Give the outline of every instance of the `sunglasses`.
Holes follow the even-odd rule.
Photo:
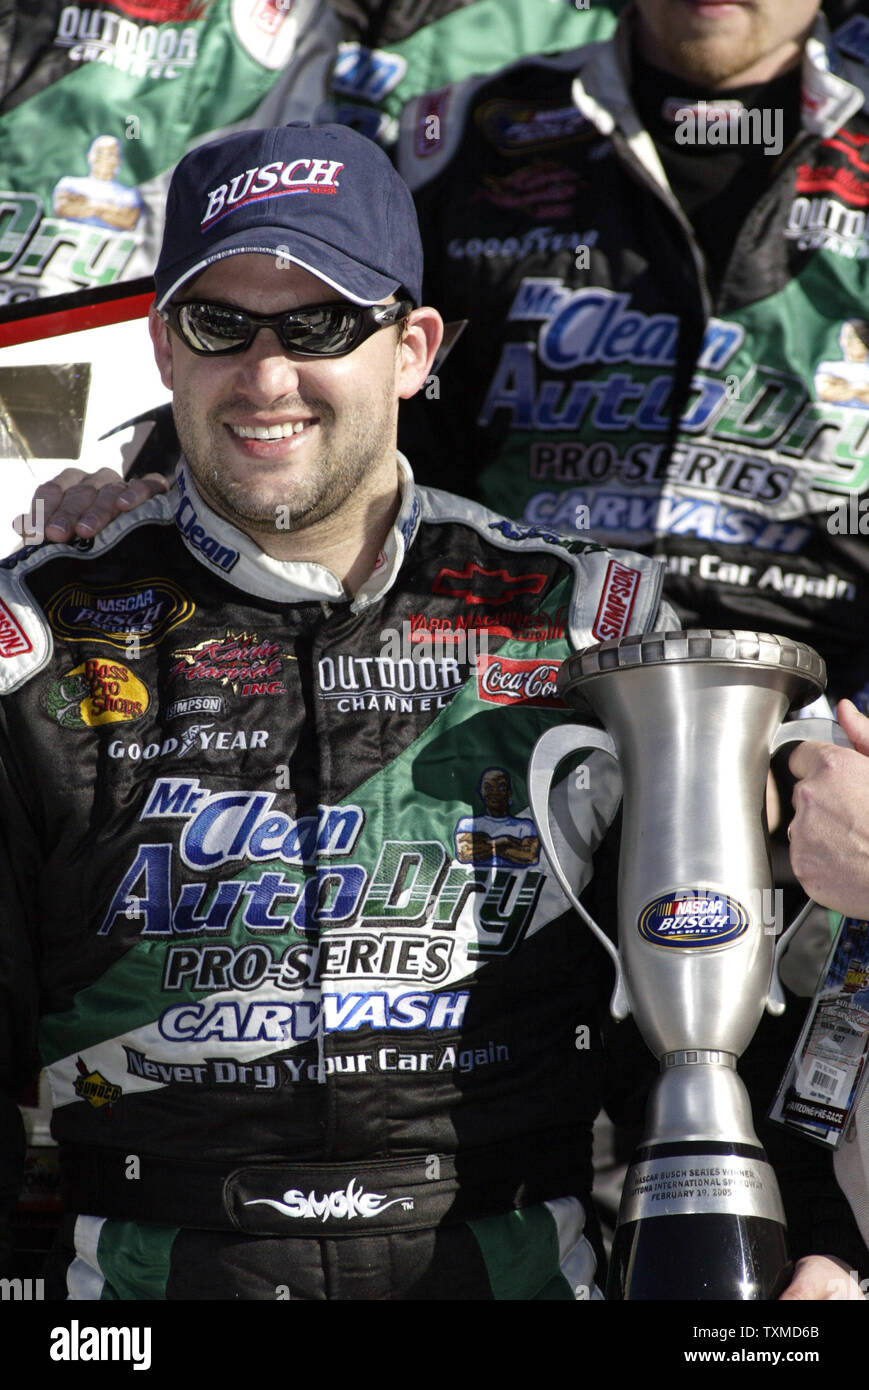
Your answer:
[[[345,302],[329,303],[291,310],[275,315],[259,315],[225,304],[203,301],[172,302],[159,313],[191,351],[202,356],[239,354],[249,348],[260,328],[269,327],[274,331],[284,349],[297,355],[313,357],[336,357],[348,354],[376,332],[407,317],[413,306],[409,299],[386,305],[358,306]]]

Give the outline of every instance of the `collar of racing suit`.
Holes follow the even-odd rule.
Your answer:
[[[196,558],[219,570],[226,581],[245,592],[285,603],[309,601],[344,603],[349,599],[339,578],[325,566],[311,561],[283,561],[266,554],[252,539],[210,508],[199,494],[185,460],[179,469],[176,482],[178,496],[175,519],[185,545]],[[400,499],[399,509],[372,571],[350,603],[351,612],[360,612],[390,589],[418,528],[421,511],[409,462],[401,453],[397,453]]]
[[[643,128],[630,97],[631,43],[636,16],[636,9],[631,5],[623,12],[612,40],[582,48],[573,89],[573,98],[579,110],[606,136],[618,128],[627,139],[634,152],[658,183],[667,186],[652,140]],[[865,67],[848,59],[836,46],[825,16],[820,12],[803,51],[802,122],[805,131],[825,137],[831,136],[869,100],[869,89]]]

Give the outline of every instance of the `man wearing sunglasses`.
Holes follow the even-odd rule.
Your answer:
[[[0,818],[3,1077],[8,1088],[35,1063],[33,1027],[41,990],[41,1059],[50,1076],[70,1214],[55,1256],[53,1294],[80,1298],[408,1299],[595,1298],[598,1239],[590,1202],[590,1129],[600,1101],[599,1010],[608,990],[606,965],[539,862],[483,868],[456,858],[456,827],[474,815],[480,778],[495,766],[512,787],[517,816],[527,814],[526,762],[538,733],[565,718],[551,682],[568,651],[600,638],[669,625],[656,562],[517,526],[463,499],[417,487],[395,446],[397,403],[425,383],[441,331],[437,312],[420,306],[420,239],[406,188],[374,145],[345,129],[296,127],[233,136],[187,156],[173,178],[151,327],[158,364],[172,395],[185,461],[176,486],[73,550],[51,543],[17,553],[0,570]],[[606,760],[559,788],[552,809],[578,886],[617,809],[618,789]],[[17,1112],[7,1101],[4,1188],[10,1192]],[[822,1296],[834,1265],[811,1259],[818,1280],[791,1296]]]
[[[585,1298],[595,1296],[597,1238],[590,1206],[590,1128],[599,1104],[598,1012],[606,967],[540,862],[484,867],[455,858],[455,826],[474,814],[481,775],[496,766],[511,783],[517,815],[527,814],[526,764],[537,734],[565,717],[551,687],[558,664],[577,645],[662,623],[658,563],[518,527],[465,500],[418,488],[396,446],[397,404],[426,382],[442,328],[437,311],[420,305],[421,249],[410,195],[381,150],[347,128],[293,126],[234,135],[187,155],[173,177],[150,326],[160,373],[172,392],[184,462],[175,486],[74,549],[49,543],[15,554],[0,570],[0,1017],[7,1021],[1,1075],[9,1088],[35,1064],[34,1021],[41,1014],[40,1059],[50,1077],[69,1213],[56,1254],[50,1292],[77,1298]],[[579,884],[618,804],[613,773],[597,768],[589,785],[564,785],[556,811]],[[7,1105],[7,1154],[15,1148],[15,1109]]]

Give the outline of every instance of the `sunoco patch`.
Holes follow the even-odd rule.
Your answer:
[[[703,889],[691,889],[658,897],[643,909],[638,918],[638,930],[643,939],[655,945],[687,948],[725,945],[737,940],[749,929],[749,915],[745,908],[733,898],[715,891]]]

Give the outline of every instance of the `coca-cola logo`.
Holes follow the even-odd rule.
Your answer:
[[[498,656],[482,656],[478,659],[477,672],[478,695],[482,699],[492,703],[540,708],[566,708],[565,703],[556,696],[556,682],[561,661],[509,658]]]

